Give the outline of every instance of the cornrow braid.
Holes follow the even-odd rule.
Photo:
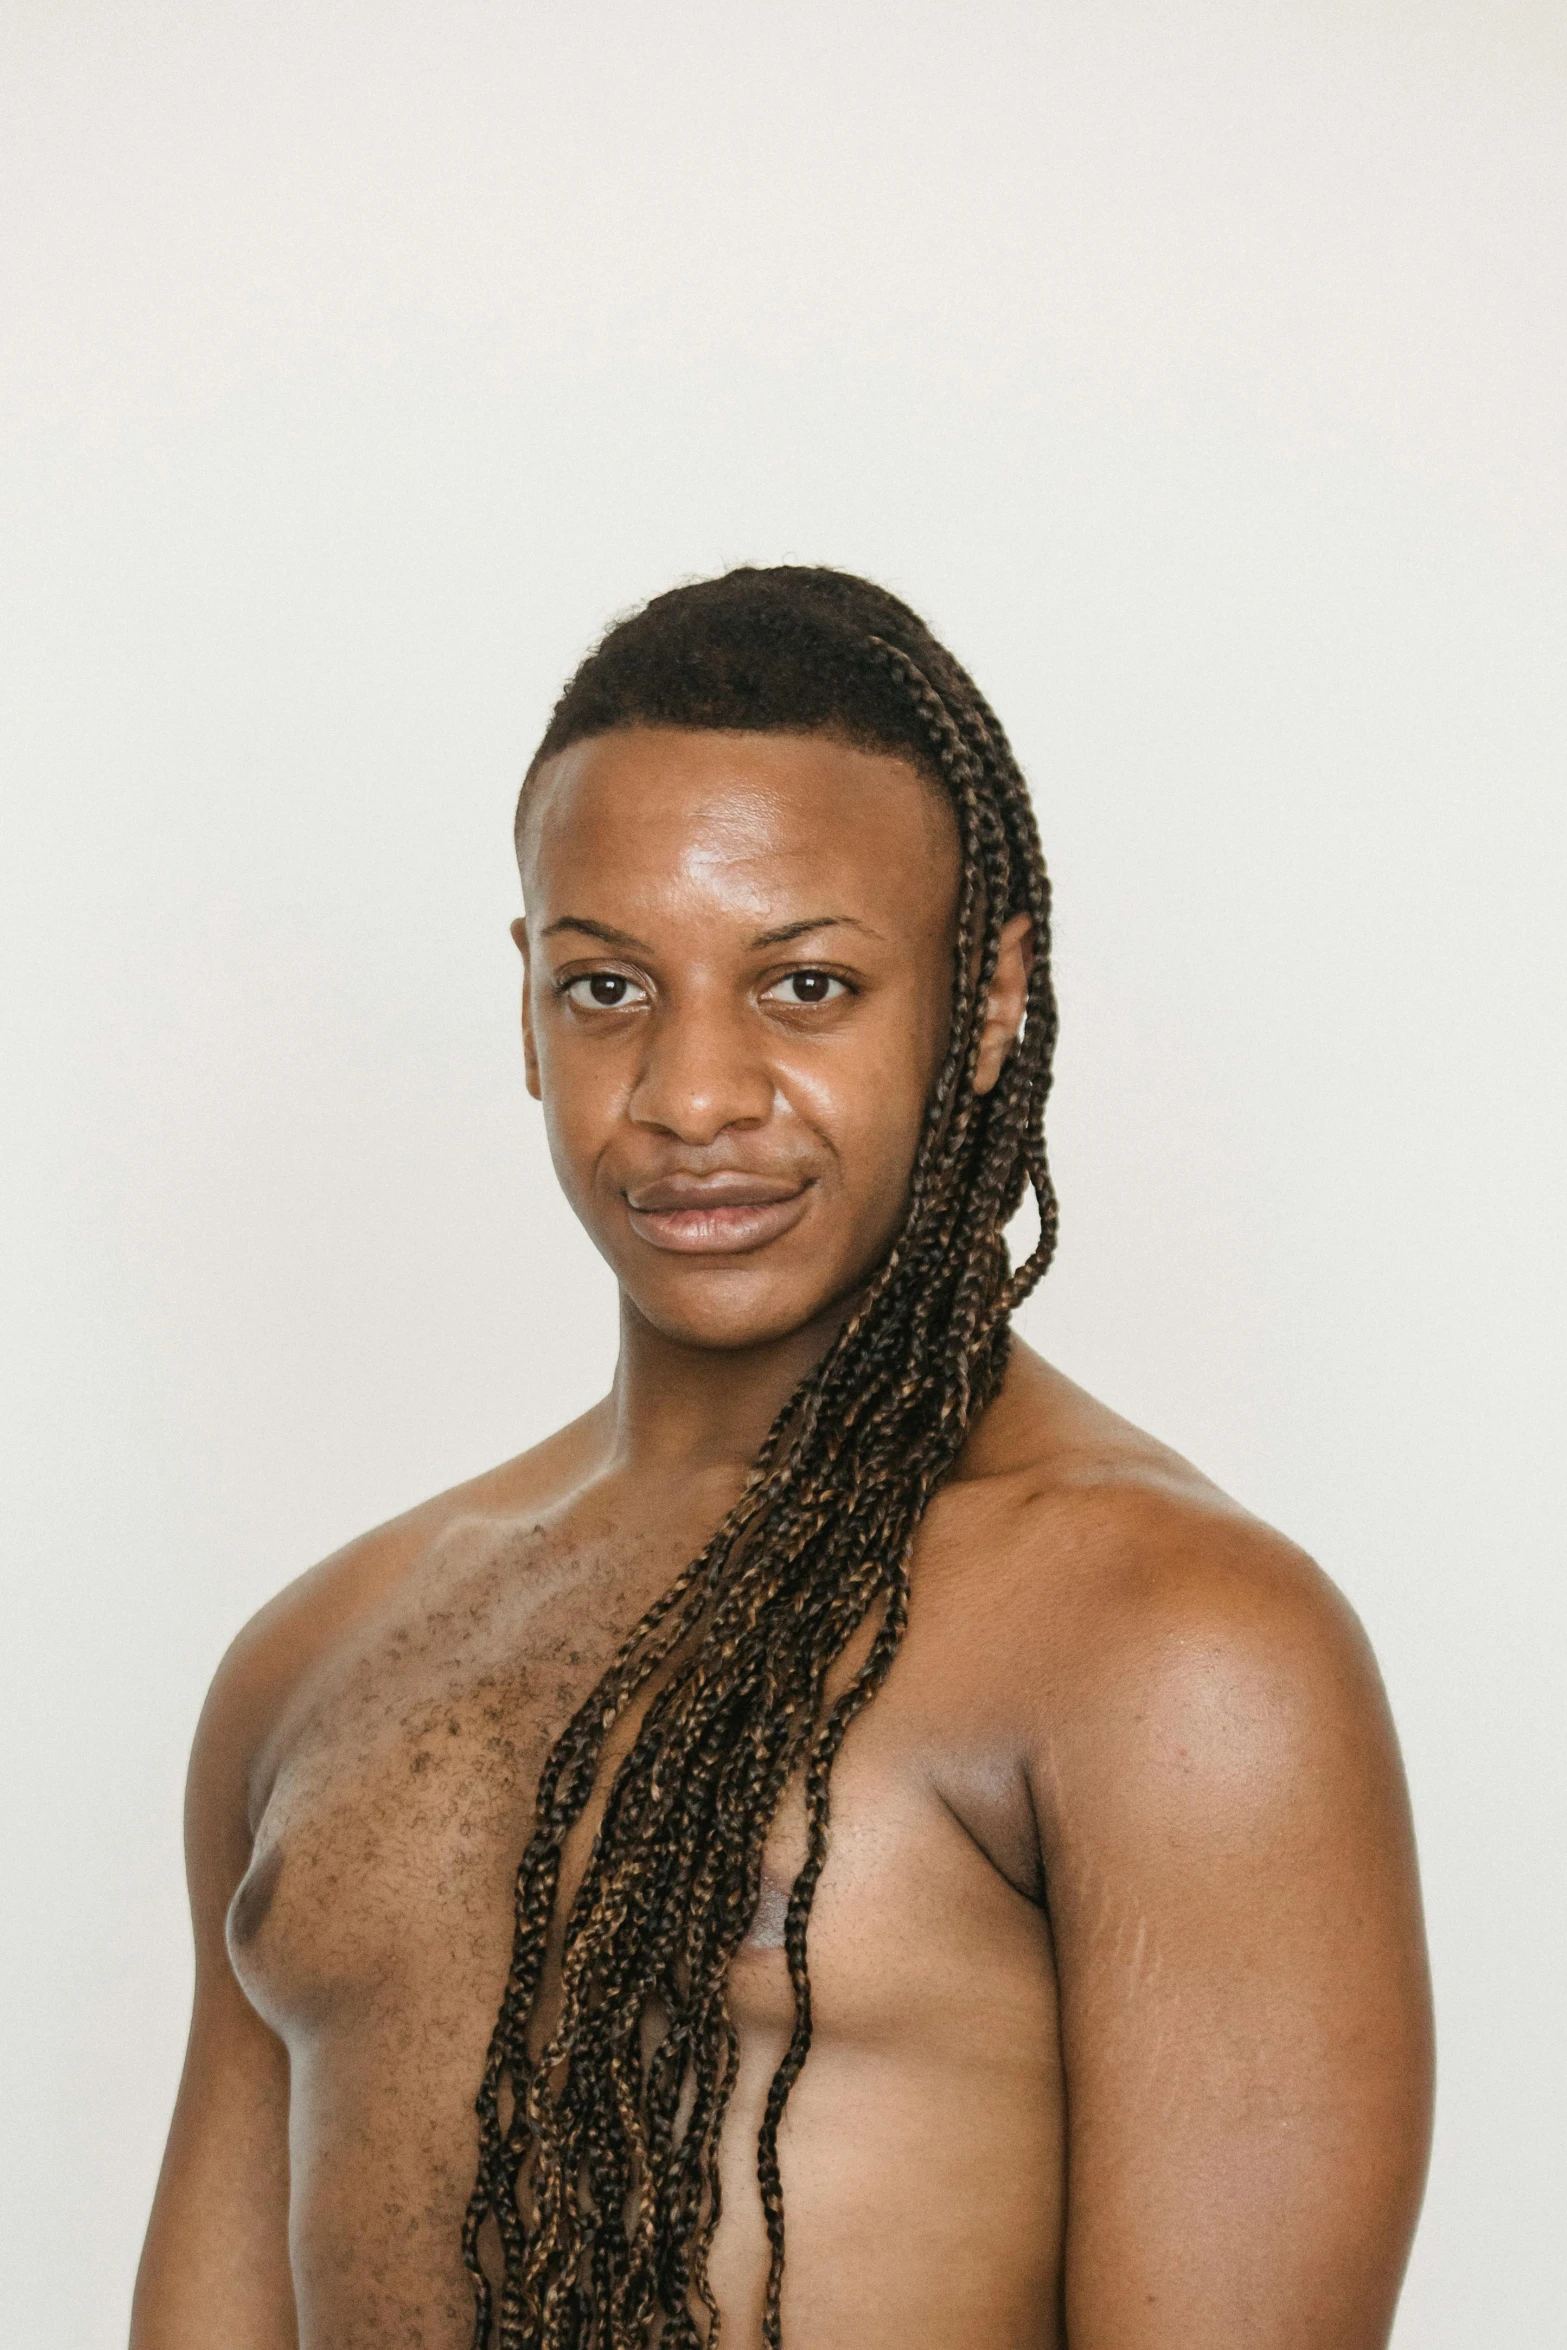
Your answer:
[[[1048,1267],[1057,1211],[1041,1135],[1055,1033],[1046,877],[1027,789],[997,720],[952,656],[887,592],[840,572],[747,570],[671,593],[611,631],[562,696],[534,764],[608,727],[640,723],[817,731],[907,756],[950,797],[962,845],[949,1042],[928,1101],[901,1231],[836,1340],[777,1415],[733,1512],[632,1632],[547,1758],[516,1883],[513,1955],[477,2101],[480,2158],[462,2241],[476,2301],[475,2350],[692,2350],[721,2338],[707,2263],[720,2216],[718,2148],[739,2059],[726,1981],[759,1903],[764,1845],[786,1787],[802,1784],[807,1841],[783,1927],[794,2024],[764,2105],[756,2167],[769,2251],[762,2339],[778,2350],[785,2237],[778,2126],[812,2041],[807,1925],[828,1848],[831,1772],[846,1733],[892,1667],[908,1617],[910,1556],[922,1515],[1005,1373],[1011,1312]],[[1031,915],[1036,943],[1023,1030],[993,1089],[976,1095],[974,1074],[1003,925],[1017,911]],[[548,2023],[538,2013],[567,1837],[594,1795],[607,1742],[620,1723],[635,1733],[605,1792],[602,1820],[564,1925]],[[1011,1269],[1002,1230],[1032,1188],[1040,1236],[1025,1264]],[[831,1700],[829,1673],[867,1630],[863,1659]],[[499,2233],[501,2278],[493,2285],[479,2250],[487,2221]]]

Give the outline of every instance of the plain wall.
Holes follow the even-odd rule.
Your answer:
[[[1443,2052],[1438,2146],[1399,2350],[1550,2350],[1567,2304],[1562,2049],[1562,801],[1567,730],[1567,15],[1544,0],[1192,5],[350,0],[11,0],[0,19],[4,519],[6,1406],[3,2300],[5,2340],[91,2350],[117,2344],[180,2057],[190,1981],[178,1827],[184,1759],[203,1688],[228,1637],[273,1588],[359,1529],[536,1438],[603,1388],[614,1335],[609,1280],[557,1198],[517,1055],[509,822],[514,786],[563,676],[610,616],[669,583],[741,560],[819,559],[869,571],[915,602],[978,673],[1031,773],[1058,894],[1063,1041],[1052,1123],[1064,1238],[1026,1334],[1317,1552],[1370,1626],[1403,1732],[1424,1853]]]

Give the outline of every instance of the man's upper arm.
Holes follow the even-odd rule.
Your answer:
[[[1427,1977],[1410,1824],[1397,1750],[1375,1666],[1352,1614],[1310,1563],[1237,1513],[1151,1507],[1132,1533],[1132,1565],[1077,1625],[1071,1671],[1040,1742],[1035,1778],[1060,1976],[1069,2127],[1066,2307],[1070,2350],[1382,2350],[1424,2184],[1431,2060]]]
[[[297,2334],[288,2258],[288,2063],[283,2046],[248,2003],[231,1969],[224,1934],[227,1907],[250,1858],[247,1773],[271,1690],[265,1644],[243,1636],[218,1673],[196,1734],[187,1795],[186,1848],[196,1950],[195,2003],[185,2064],[137,2284],[132,2321],[131,2350],[294,2350]]]

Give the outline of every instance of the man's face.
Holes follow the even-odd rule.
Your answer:
[[[543,1101],[554,1165],[570,1201],[637,1311],[665,1335],[702,1347],[739,1348],[791,1334],[853,1293],[883,1257],[901,1221],[925,1103],[948,1036],[959,849],[951,807],[906,761],[816,736],[633,728],[581,741],[540,769],[531,788],[521,850],[526,917],[514,928],[525,959],[524,1028],[529,1089]]]

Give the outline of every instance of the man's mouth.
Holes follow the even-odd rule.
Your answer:
[[[728,1172],[705,1178],[676,1176],[638,1186],[625,1194],[631,1228],[653,1247],[676,1253],[744,1253],[760,1248],[789,1230],[804,1213],[810,1184],[800,1179],[760,1177]]]

